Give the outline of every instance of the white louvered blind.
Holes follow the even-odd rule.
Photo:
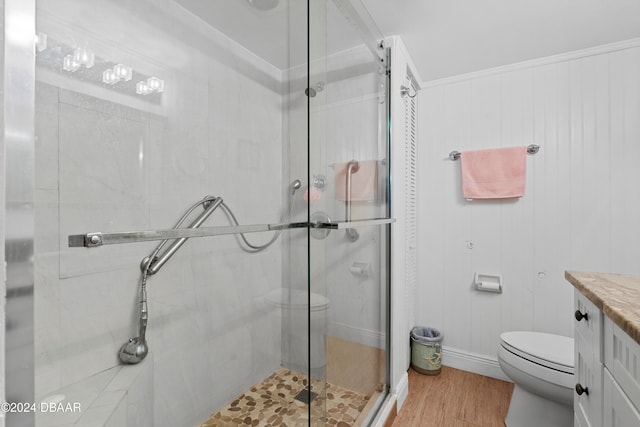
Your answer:
[[[404,116],[405,120],[404,129],[405,133],[404,140],[405,209],[405,287],[408,312],[407,319],[410,328],[415,326],[414,299],[417,293],[417,261],[416,252],[417,230],[416,174],[417,152],[417,96],[412,97],[407,94],[403,97],[405,112]],[[413,79],[408,76],[410,89],[409,94],[417,94],[416,88],[413,83]]]

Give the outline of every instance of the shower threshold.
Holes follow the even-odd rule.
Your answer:
[[[289,426],[294,427],[311,425],[315,427],[325,426],[357,426],[359,418],[371,397],[328,383],[324,386],[314,381],[310,388],[306,376],[297,372],[281,368],[259,383],[251,387],[223,408],[211,415],[200,427],[222,427],[243,425],[257,427],[280,426]],[[296,397],[303,395],[311,403],[306,403]],[[314,421],[309,424],[309,413]]]

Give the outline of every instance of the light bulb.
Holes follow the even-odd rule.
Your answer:
[[[93,67],[95,58],[95,54],[85,47],[86,48],[77,48],[75,49],[73,57],[76,63],[83,65],[87,68]]]
[[[71,72],[75,72],[76,71],[80,68],[80,64],[77,63],[72,55],[68,55],[64,57],[63,62],[63,70]]]
[[[132,68],[124,65],[122,64],[118,64],[113,67],[113,72],[118,79],[121,79],[126,81],[130,81],[132,77]]]
[[[103,73],[102,79],[105,84],[108,84],[113,85],[119,81],[120,79],[115,75],[114,70],[110,69],[106,69]]]
[[[152,92],[151,91],[146,81],[141,81],[136,84],[136,93],[142,95],[147,95]]]
[[[163,80],[156,77],[151,77],[147,79],[147,84],[150,90],[154,91],[159,93],[164,91],[164,82]]]

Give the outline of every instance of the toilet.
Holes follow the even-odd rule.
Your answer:
[[[267,294],[266,299],[271,305],[276,307],[280,313],[283,330],[288,332],[282,335],[282,366],[301,372],[311,372],[312,376],[322,378],[326,363],[327,314],[331,302],[322,295],[302,290],[283,288],[278,288]]]
[[[505,423],[506,427],[573,427],[573,422],[574,352],[574,338],[545,333],[522,331],[501,333],[498,351],[498,361],[503,371],[514,383],[514,389]]]

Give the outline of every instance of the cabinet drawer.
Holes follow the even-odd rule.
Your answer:
[[[602,336],[603,332],[603,316],[601,311],[589,300],[578,291],[574,290],[574,306],[576,318],[574,321],[575,325],[576,339],[579,334],[582,337],[584,342],[590,346],[598,362],[603,362],[603,356]],[[578,316],[583,316],[581,320],[576,320]]]
[[[622,390],[614,380],[607,370],[605,370],[604,379],[604,420],[603,427],[619,427],[640,426],[640,414]]]
[[[640,408],[640,345],[630,337],[619,327],[612,322],[609,318],[605,318],[605,364],[615,380],[631,401],[635,407]]]
[[[603,366],[598,359],[598,352],[593,351],[591,343],[585,340],[583,336],[577,333],[575,337],[575,347],[574,351],[575,361],[574,379],[576,384],[588,390],[580,395],[574,391],[574,411],[576,415],[580,420],[580,425],[595,427],[602,425],[603,373]]]

